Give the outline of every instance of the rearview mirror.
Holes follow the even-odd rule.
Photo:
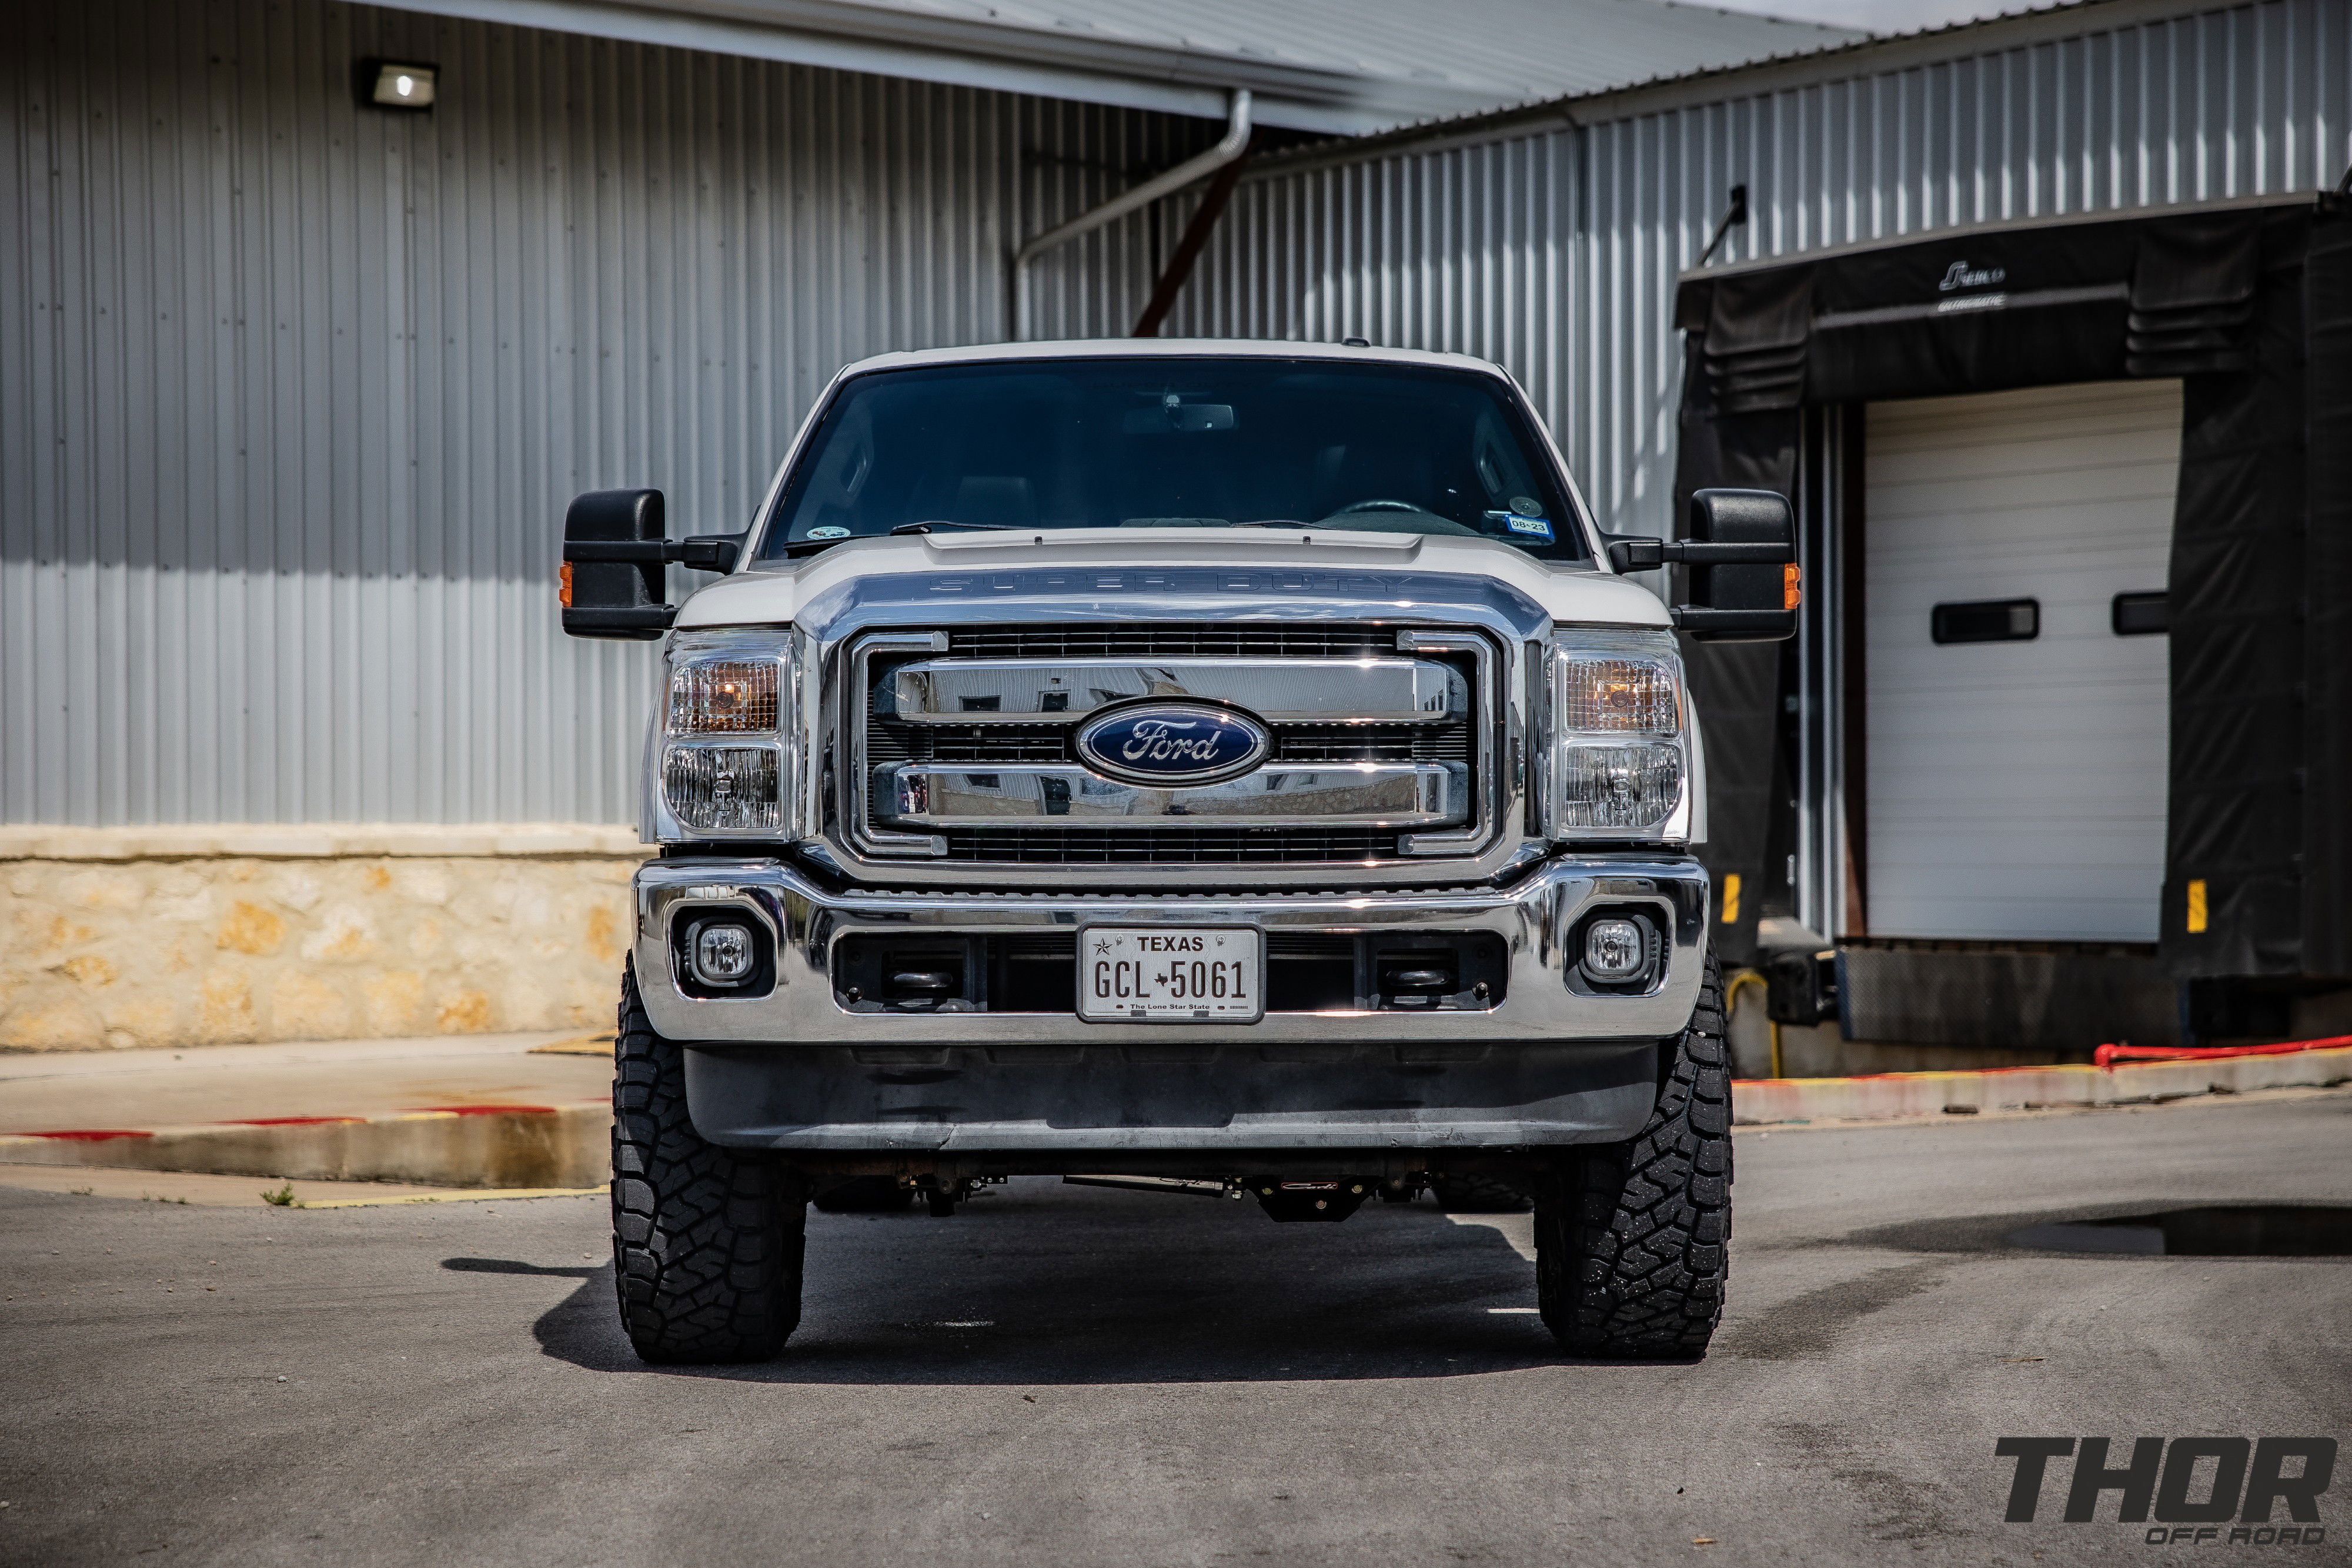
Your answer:
[[[1123,423],[1124,434],[1136,435],[1208,433],[1234,430],[1236,415],[1231,403],[1182,403],[1171,402],[1160,405],[1127,411]]]
[[[1693,494],[1684,559],[1689,565],[1687,607],[1675,610],[1676,625],[1700,641],[1781,640],[1794,635],[1801,590],[1795,559],[1792,508],[1786,497],[1760,490],[1706,489]]]
[[[1801,593],[1794,545],[1793,514],[1786,497],[1762,490],[1704,489],[1692,496],[1686,539],[1664,541],[1644,538],[1613,537],[1607,540],[1612,563],[1620,572],[1647,570],[1679,561],[1688,567],[1685,601],[1672,610],[1675,626],[1698,641],[1768,641],[1793,637]]]
[[[617,489],[583,493],[567,509],[559,582],[563,631],[574,636],[654,641],[674,623],[677,609],[664,600],[664,568],[673,561],[695,570],[723,573],[734,570],[744,535],[698,536],[675,541],[665,537],[666,510],[663,491],[649,489]]]

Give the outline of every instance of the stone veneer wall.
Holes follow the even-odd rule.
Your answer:
[[[72,1050],[611,1027],[630,922],[629,877],[646,853],[632,830],[600,827],[238,826],[161,829],[0,828],[0,885],[6,889],[0,935],[0,1050]]]

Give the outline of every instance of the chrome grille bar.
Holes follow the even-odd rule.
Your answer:
[[[930,829],[1016,825],[1024,821],[1076,826],[1134,821],[1150,828],[1328,827],[1430,828],[1461,824],[1468,818],[1470,770],[1459,763],[1345,763],[1302,768],[1272,766],[1223,784],[1179,789],[1139,787],[1105,779],[1080,766],[1066,764],[998,764],[984,771],[917,764],[887,765],[879,771],[877,794],[882,815],[896,824]]]
[[[1227,703],[1245,709],[1270,724],[1443,724],[1466,714],[1470,694],[1460,672],[1440,662],[1391,655],[1339,659],[1212,658],[1052,660],[928,660],[899,666],[877,698],[877,713],[915,724],[1056,725],[1109,704],[1146,697],[1186,697]]]

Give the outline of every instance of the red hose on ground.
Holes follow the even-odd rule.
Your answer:
[[[2117,1061],[2203,1061],[2249,1056],[2285,1054],[2317,1049],[2352,1046],[2352,1035],[2297,1041],[2234,1047],[2202,1048],[2132,1046],[2126,1043],[2103,1043],[2095,1049],[2095,1063],[2100,1068],[2109,1067]]]

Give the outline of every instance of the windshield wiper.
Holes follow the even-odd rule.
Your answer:
[[[807,539],[787,542],[768,552],[772,559],[793,559],[812,555],[827,548],[847,542],[852,536],[845,536],[818,539]]]
[[[1024,531],[1012,525],[960,522],[943,519],[933,519],[895,526],[888,531],[891,536],[925,535],[936,528],[952,528],[993,531]],[[845,533],[837,537],[802,539],[782,545],[771,552],[771,558],[793,559],[808,556],[829,548],[858,538],[883,537]]]

